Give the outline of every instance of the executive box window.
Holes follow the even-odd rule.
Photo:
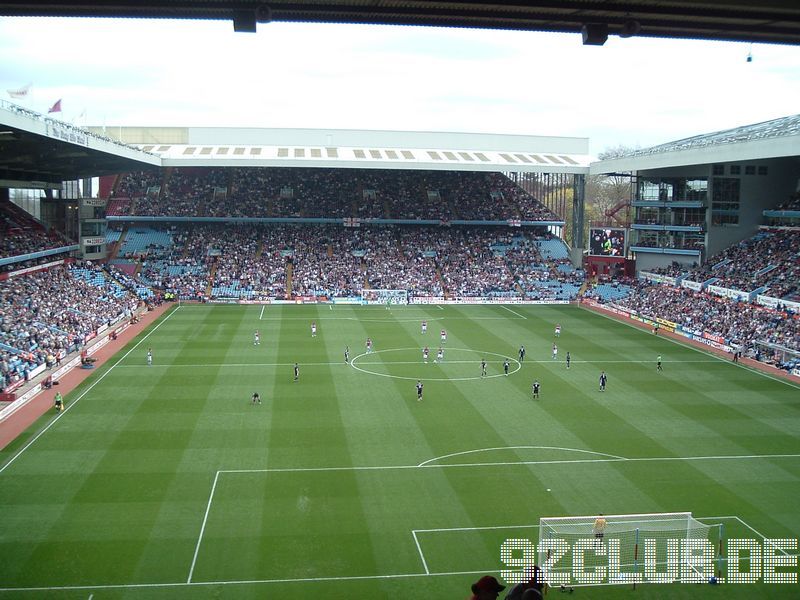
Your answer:
[[[720,178],[713,178],[712,201],[712,225],[721,225],[725,226],[738,225],[739,219],[740,195],[740,180],[737,178]]]
[[[641,179],[638,188],[638,200],[648,202],[659,202],[690,201],[705,202],[707,197],[707,190],[708,184],[707,179],[703,178],[688,179],[684,178],[666,178],[662,179]]]

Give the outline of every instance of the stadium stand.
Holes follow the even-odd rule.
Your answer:
[[[67,244],[54,232],[49,233],[45,231],[44,227],[24,211],[11,202],[2,202],[0,206],[0,258],[20,256],[47,249],[61,247]]]
[[[710,258],[704,265],[689,272],[686,277],[693,281],[706,281],[712,278],[719,278],[715,285],[749,292],[761,288],[766,288],[765,293],[776,298],[791,300],[800,293],[800,259],[798,255],[800,248],[800,230],[763,230],[754,236],[737,244]]]
[[[126,174],[119,182],[115,199],[109,204],[108,215],[211,217],[335,218],[396,219],[448,221],[456,219],[505,221],[511,219],[534,221],[559,221],[555,214],[500,173],[419,171],[265,168],[229,169],[178,168],[164,171],[161,176],[152,172]],[[135,203],[126,203],[123,198],[135,198]]]
[[[638,292],[617,301],[621,305],[653,317],[660,317],[688,327],[704,331],[731,340],[735,346],[748,347],[759,340],[780,345],[793,350],[800,350],[800,320],[797,315],[744,302],[739,302],[686,289],[663,285],[642,285]]]
[[[29,373],[41,365],[53,366],[67,353],[80,348],[88,337],[99,328],[128,315],[138,304],[138,299],[108,278],[100,267],[86,263],[69,267],[57,267],[4,281],[0,289],[0,389],[28,377]]]

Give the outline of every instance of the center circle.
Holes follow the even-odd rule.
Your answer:
[[[445,348],[445,359],[439,363],[434,362],[436,351],[431,351],[429,362],[425,364],[419,356],[423,348],[413,347],[411,348],[394,348],[362,353],[353,357],[350,363],[351,367],[363,373],[384,377],[404,380],[443,381],[464,381],[486,379],[506,376],[503,372],[490,374],[483,377],[480,374],[480,363],[482,358],[489,357],[498,357],[502,360],[487,361],[487,363],[497,363],[507,359],[512,367],[509,371],[509,376],[522,369],[519,361],[509,356],[499,353],[463,348]],[[418,365],[421,375],[409,376],[378,372],[367,367],[371,362],[363,359],[381,354],[391,354],[406,353],[399,360],[380,362],[372,362],[377,366],[390,367],[394,365]],[[464,365],[474,364],[477,375],[465,377],[449,377],[443,376],[433,377],[425,375],[422,371],[434,367],[446,367],[450,365]],[[469,356],[475,355],[476,359],[462,360],[450,358],[454,354],[465,353]]]

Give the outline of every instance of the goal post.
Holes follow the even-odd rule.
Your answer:
[[[402,289],[361,289],[362,304],[406,305],[408,302],[408,290]]]
[[[706,582],[722,570],[723,524],[707,524],[693,517],[690,512],[674,513],[654,513],[540,518],[537,560],[545,581],[551,586],[570,585],[635,585],[643,583]]]

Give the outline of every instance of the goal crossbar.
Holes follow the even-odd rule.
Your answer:
[[[651,582],[698,581],[713,575],[722,560],[723,528],[721,524],[706,524],[694,518],[691,512],[653,513],[548,517],[540,519],[540,532],[537,560],[543,571],[544,580],[552,584],[574,583],[586,585],[627,584],[647,581]]]

